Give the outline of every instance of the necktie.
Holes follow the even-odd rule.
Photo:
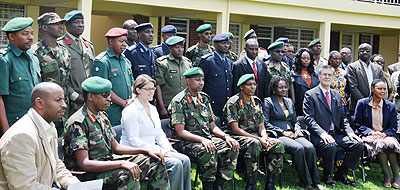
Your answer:
[[[326,99],[326,100],[330,109],[331,109],[331,102],[329,96],[329,91],[327,91],[325,92],[326,96],[325,95]],[[331,131],[333,127],[331,122],[330,129]]]
[[[80,39],[81,38],[77,38],[75,39],[76,43],[80,49],[81,53],[82,51],[82,45]]]
[[[255,60],[252,65],[253,65],[253,71],[256,78],[257,79],[258,79],[257,70],[255,62]]]

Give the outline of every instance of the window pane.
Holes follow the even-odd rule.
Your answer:
[[[0,28],[3,28],[7,22],[13,18],[18,17],[24,17],[25,15],[25,6],[23,5],[16,5],[10,4],[0,3]],[[0,35],[0,47],[4,47],[7,46],[8,42],[8,40],[5,32],[1,32]]]
[[[174,25],[177,29],[177,35],[182,37],[186,39],[187,42],[189,39],[188,33],[189,21],[188,19],[173,18],[169,18],[169,23],[170,25]],[[188,42],[185,43],[185,47],[187,50],[188,46]]]

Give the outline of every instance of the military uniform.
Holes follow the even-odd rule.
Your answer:
[[[163,42],[162,44],[152,47],[153,50],[156,57],[156,59],[163,56],[168,55],[170,52],[168,48],[168,45],[167,44]]]
[[[212,154],[206,153],[206,150],[202,143],[190,141],[182,139],[177,145],[179,151],[187,155],[198,159],[200,178],[203,183],[215,182],[217,175],[225,180],[229,180],[232,179],[238,156],[238,152],[234,152],[223,139],[211,136],[210,123],[216,120],[211,107],[209,95],[199,91],[196,98],[192,97],[188,89],[185,89],[176,95],[171,102],[168,108],[168,110],[171,116],[171,122],[172,126],[175,124],[183,124],[188,132],[208,139],[212,141],[216,147],[216,153]],[[175,130],[172,130],[175,138],[177,136]]]
[[[187,58],[183,56],[178,60],[174,58],[171,54],[161,57],[156,60],[156,85],[160,86],[163,94],[162,95],[165,106],[168,106],[174,96],[181,91],[186,88],[187,84],[183,73],[187,71],[188,69],[192,67],[191,61]]]
[[[280,66],[276,67],[272,61],[270,60],[268,60],[265,62],[267,66],[267,70],[270,74],[272,76],[279,76],[284,77],[291,85],[294,81],[294,77],[293,79],[290,68],[285,64],[287,63],[282,62],[281,61]],[[278,68],[279,67],[281,68]]]
[[[131,69],[131,64],[122,53],[119,58],[108,48],[105,52],[100,53],[96,58],[93,64],[93,75],[102,77],[111,81],[112,85],[112,91],[118,95],[122,99],[126,100],[132,98],[132,85],[134,81]],[[108,115],[112,125],[120,125],[120,121],[122,114],[123,107],[116,104],[112,104],[107,110]]]
[[[26,51],[23,51],[10,42],[7,47],[0,50],[0,95],[2,96],[9,126],[13,124],[26,113],[32,105],[31,102],[31,93],[35,85],[41,82],[40,66],[38,58],[34,55],[34,51],[30,49]]]
[[[167,172],[160,162],[143,154],[133,155],[115,155],[110,144],[115,140],[115,132],[112,128],[110,123],[106,116],[103,112],[98,112],[98,114],[93,114],[85,105],[71,116],[68,122],[68,126],[67,131],[64,137],[63,146],[65,153],[65,161],[66,165],[69,170],[82,171],[77,162],[74,152],[78,150],[87,150],[91,160],[105,161],[118,160],[127,160],[138,164],[142,172],[140,178],[142,181],[145,177],[149,177],[148,189],[170,189],[169,185]],[[103,186],[104,189],[140,189],[140,184],[133,179],[129,171],[124,169],[117,169],[109,171],[94,173],[88,172],[79,177],[83,181],[97,179],[104,179]]]
[[[234,62],[238,60],[238,58],[237,54],[232,51],[229,51],[227,55],[231,58],[232,62]]]
[[[188,48],[185,54],[185,56],[191,60],[194,67],[198,66],[202,56],[207,55],[205,54],[211,53],[215,51],[215,49],[213,46],[207,45],[207,47],[205,48],[200,47],[199,43],[198,43]]]
[[[138,76],[142,74],[146,74],[150,76],[154,79],[155,77],[155,64],[156,56],[153,51],[149,48],[147,48],[140,42],[135,46],[131,46],[125,50],[124,54],[128,59],[130,62],[132,66],[132,70],[134,79]]]
[[[259,125],[264,123],[264,118],[262,108],[262,101],[256,96],[252,96],[250,99],[250,103],[246,101],[241,93],[238,93],[230,98],[226,104],[224,108],[224,116],[227,120],[225,126],[224,124],[224,129],[227,133],[232,134],[232,137],[240,143],[240,147],[245,150],[245,156],[244,154],[246,168],[248,179],[253,179],[250,177],[255,175],[258,168],[257,163],[262,148],[261,144],[257,139],[249,137],[233,135],[232,129],[229,125],[232,122],[237,122],[239,127],[240,128],[248,133],[259,137]],[[273,138],[268,138],[271,144],[271,148],[268,152],[270,157],[267,168],[268,168],[269,172],[280,173],[283,168],[283,162],[284,144],[280,140]]]

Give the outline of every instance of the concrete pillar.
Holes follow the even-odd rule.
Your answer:
[[[225,33],[223,32],[228,32],[229,30],[230,11],[230,0],[229,0],[226,2],[226,6],[223,12],[217,13],[217,27],[216,34]]]
[[[152,23],[153,27],[154,33],[153,43],[151,44],[150,45],[150,46],[154,46],[157,45],[158,33],[159,28],[158,23],[158,17],[149,17],[149,22]]]
[[[330,42],[331,24],[330,22],[322,22],[324,23],[320,23],[319,35],[320,41],[321,39],[322,48],[321,57],[328,58],[329,56]]]
[[[83,33],[82,36],[86,39],[90,41],[91,28],[91,24],[92,18],[91,20],[92,14],[92,0],[78,0],[78,10],[82,11],[83,17],[84,15],[85,28]]]
[[[34,21],[32,26],[34,33],[34,42],[32,43],[36,43],[38,40],[39,29],[37,21],[37,19],[40,15],[39,6],[27,5],[27,9],[26,13],[27,17],[29,17],[33,18]]]

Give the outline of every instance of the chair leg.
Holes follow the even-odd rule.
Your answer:
[[[356,182],[357,181],[355,173],[355,172],[354,168],[352,171],[354,182]]]
[[[361,168],[362,170],[362,179],[364,183],[366,179],[364,178],[366,178],[365,173],[365,149],[362,154]]]
[[[197,163],[196,171],[194,185],[193,184],[193,189],[196,187],[198,178],[199,176],[199,172],[198,174],[200,167],[199,169],[199,164]]]
[[[233,175],[232,180],[232,190],[235,190],[235,179]]]

